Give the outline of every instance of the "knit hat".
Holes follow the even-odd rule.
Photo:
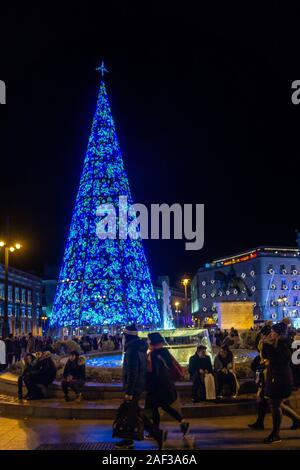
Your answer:
[[[280,336],[285,336],[287,331],[287,327],[286,323],[282,322],[278,323],[277,323],[272,326],[272,330],[278,334]]]
[[[127,325],[123,331],[123,333],[127,335],[138,336],[138,330],[135,325],[128,325],[128,327]]]
[[[149,333],[148,336],[151,345],[156,345],[161,343],[165,343],[165,340],[161,334],[157,332],[153,332],[155,333]]]
[[[286,317],[284,317],[282,321],[284,323],[288,326],[291,325],[291,321],[290,318]]]

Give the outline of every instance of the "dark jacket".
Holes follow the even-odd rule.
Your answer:
[[[148,373],[147,387],[150,400],[158,406],[169,405],[176,401],[177,395],[176,389],[171,374],[170,370],[172,367],[172,356],[167,348],[154,349],[150,354],[151,366],[152,371]]]
[[[265,395],[272,399],[281,399],[288,398],[292,392],[292,372],[290,367],[291,351],[285,338],[279,338],[278,342],[276,347],[267,343],[263,344],[262,354],[263,358],[267,359],[269,362],[267,370],[266,381]]]
[[[15,353],[14,343],[14,339],[12,338],[8,338],[5,340],[6,350],[6,354],[11,354]]]
[[[71,361],[70,359],[67,361],[63,372],[63,377],[66,378],[71,375],[75,380],[80,380],[85,381],[86,377],[86,371],[85,360],[83,357],[79,357],[78,360]]]
[[[200,358],[196,352],[194,355],[190,357],[189,362],[189,372],[191,379],[197,373],[198,373],[199,369],[206,370],[210,373],[214,372],[213,371],[211,361],[209,356],[202,357]]]
[[[54,380],[56,375],[56,367],[53,361],[50,356],[46,352],[46,356],[41,358],[34,363],[30,376],[34,383],[39,384],[47,385],[51,384]]]
[[[146,353],[147,351],[147,343],[137,338],[130,341],[125,344],[125,352],[123,364],[123,383],[124,389],[126,394],[131,395],[138,397],[145,389],[146,385],[147,363]]]

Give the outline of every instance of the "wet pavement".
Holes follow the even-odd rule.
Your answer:
[[[263,438],[269,434],[271,425],[271,418],[268,414],[266,421],[266,431],[251,431],[246,425],[254,420],[254,416],[243,416],[195,419],[191,420],[191,429],[188,437],[183,439],[175,422],[163,422],[162,427],[169,431],[166,449],[205,449],[209,450],[218,449],[236,449],[247,450],[268,449],[272,450],[293,449],[300,450],[300,430],[292,431],[288,429],[291,423],[288,419],[284,418],[281,432],[282,442],[271,445],[266,445],[262,443]],[[0,417],[0,450],[21,450],[34,449],[43,444],[87,444],[81,447],[89,448],[94,443],[112,443],[116,442],[111,436],[111,421],[51,419],[44,419],[26,418],[20,419]],[[156,449],[155,443],[151,439],[136,443],[136,449]]]

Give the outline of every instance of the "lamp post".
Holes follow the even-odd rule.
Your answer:
[[[190,279],[189,278],[185,278],[181,281],[184,287],[185,297],[185,320],[187,325],[189,324],[188,307],[188,302],[187,287],[190,281]]]
[[[176,325],[178,329],[179,326],[179,315],[180,311],[179,309],[180,303],[179,301],[175,301],[174,306],[175,306],[176,320]]]
[[[42,315],[41,317],[42,325],[42,337],[43,335],[43,329],[45,332],[45,325],[48,318],[46,315]]]
[[[3,317],[2,336],[4,339],[8,336],[9,332],[8,307],[8,285],[9,263],[9,257],[10,253],[12,253],[16,250],[20,250],[22,246],[18,243],[11,245],[8,244],[4,241],[0,241],[0,248],[4,248],[5,258],[5,266],[4,289],[4,313]]]

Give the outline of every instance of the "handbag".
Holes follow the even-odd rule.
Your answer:
[[[140,410],[136,401],[124,401],[120,406],[118,410],[117,416],[113,424],[113,428],[112,437],[116,438],[127,439],[133,440],[140,441],[144,439],[144,422],[140,414]]]

